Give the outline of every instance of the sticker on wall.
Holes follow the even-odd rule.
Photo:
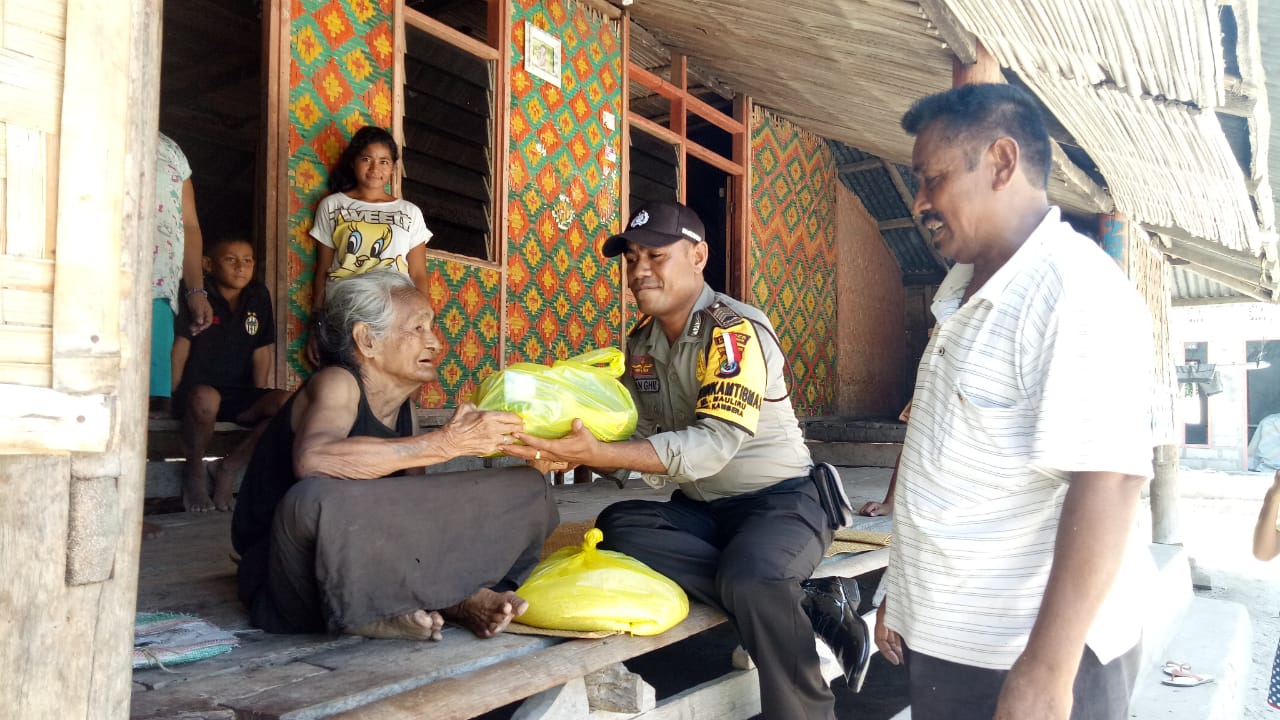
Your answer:
[[[574,218],[574,211],[570,199],[563,193],[558,196],[552,207],[552,214],[557,226],[561,230],[568,230]]]
[[[561,60],[561,41],[546,31],[529,23],[526,29],[526,39],[524,57],[525,68],[527,72],[561,88],[562,65]]]

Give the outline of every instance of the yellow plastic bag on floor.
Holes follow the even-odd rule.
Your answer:
[[[609,347],[595,350],[558,362],[551,366],[532,363],[516,363],[486,378],[477,389],[473,401],[479,409],[515,412],[524,422],[524,432],[541,438],[556,439],[569,433],[574,419],[582,419],[585,427],[600,441],[611,442],[630,438],[636,427],[637,411],[629,391],[618,381],[625,369],[624,356],[618,348]]]
[[[529,603],[529,609],[518,618],[520,623],[536,627],[558,630],[625,632],[645,636],[659,634],[675,626],[687,616],[689,609],[688,597],[678,585],[641,562],[622,553],[596,549],[604,536],[598,528],[587,531],[581,546],[561,548],[539,563],[516,593]]]

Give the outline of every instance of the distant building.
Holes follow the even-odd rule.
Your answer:
[[[1209,305],[1186,305],[1175,299],[1170,315],[1171,346],[1175,361],[1184,368],[1179,380],[1194,377],[1198,382],[1180,382],[1177,404],[1177,417],[1182,429],[1181,465],[1188,468],[1239,471],[1248,469],[1247,446],[1260,421],[1268,415],[1280,412],[1280,307],[1272,304],[1239,302]],[[1201,366],[1200,375],[1189,375],[1190,366]]]

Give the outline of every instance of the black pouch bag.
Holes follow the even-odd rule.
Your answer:
[[[810,476],[814,483],[827,516],[828,522],[832,529],[837,529],[849,526],[855,517],[855,513],[844,489],[838,471],[831,465],[827,463],[818,463],[813,466]]]

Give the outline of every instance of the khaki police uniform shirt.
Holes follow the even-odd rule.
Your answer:
[[[809,473],[812,462],[789,398],[784,373],[785,361],[766,316],[758,309],[717,293],[705,284],[682,333],[672,346],[656,321],[650,320],[632,332],[627,346],[627,370],[622,379],[636,400],[639,419],[634,439],[648,439],[667,469],[666,475],[644,474],[644,481],[656,488],[675,481],[689,498],[711,500],[752,492]],[[719,301],[734,312],[720,314],[727,327],[705,309]]]

